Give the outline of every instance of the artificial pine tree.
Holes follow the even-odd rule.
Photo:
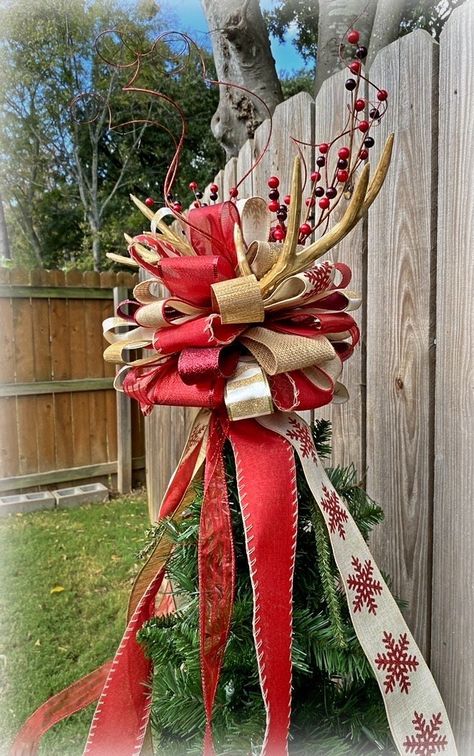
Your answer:
[[[315,505],[302,473],[298,469],[299,519],[294,591],[293,692],[290,754],[323,754],[329,756],[348,754],[395,754],[389,732],[381,694],[353,629],[322,515]],[[167,518],[150,531],[150,549],[165,531],[176,545],[167,569],[178,608],[175,613],[153,619],[144,625],[138,637],[154,665],[152,720],[157,751],[168,756],[201,753],[205,719],[202,698],[198,630],[198,604],[197,547],[202,490],[196,490],[195,500],[180,523]],[[265,713],[260,690],[252,627],[253,600],[236,484],[233,456],[229,447],[226,451],[227,476],[236,554],[236,594],[231,633],[226,652],[213,719],[216,747],[219,754],[259,754],[265,722]],[[369,497],[359,481],[354,467],[328,469],[329,476],[339,495],[343,498],[366,540],[373,526],[383,521],[383,511]],[[312,429],[318,453],[324,459],[330,452],[330,423],[319,419]]]

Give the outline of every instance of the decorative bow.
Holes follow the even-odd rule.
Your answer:
[[[291,411],[313,409],[348,396],[339,379],[343,363],[352,353],[360,334],[349,312],[360,305],[359,297],[347,289],[352,274],[345,264],[316,261],[349,232],[370,206],[380,190],[390,161],[392,142],[389,138],[370,184],[368,164],[362,171],[344,215],[325,235],[306,247],[298,244],[302,194],[300,160],[295,158],[287,233],[282,245],[269,242],[269,224],[265,200],[258,198],[197,208],[188,213],[186,226],[165,224],[166,209],[154,214],[135,200],[152,221],[152,231],[130,239],[129,255],[152,276],[134,287],[134,299],[120,304],[116,317],[104,321],[105,359],[122,365],[115,386],[138,400],[145,414],[158,404],[200,407],[184,451],[161,506],[160,517],[180,518],[192,498],[196,480],[204,480],[198,551],[200,606],[200,647],[203,696],[206,718],[204,754],[213,754],[212,712],[232,616],[235,564],[222,446],[228,438],[233,448],[254,600],[254,637],[262,692],[267,716],[262,755],[286,755],[291,711],[292,592],[298,515],[294,453],[298,455],[309,486],[326,523],[336,563],[339,568],[355,630],[383,692],[389,722],[400,753],[428,753],[412,733],[422,718],[435,717],[441,752],[456,754],[451,730],[437,687],[388,589],[344,503],[338,497],[319,462],[308,425]],[[137,581],[132,596],[127,630],[106,679],[87,742],[85,754],[127,756],[140,752],[147,727],[151,698],[147,685],[151,669],[134,637],[139,626],[154,613],[172,544],[163,536]],[[133,357],[136,349],[145,349],[145,357]],[[162,298],[162,285],[170,294]]]

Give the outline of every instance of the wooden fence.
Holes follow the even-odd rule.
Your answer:
[[[135,403],[128,410],[119,405],[113,385],[114,367],[103,360],[102,319],[113,314],[114,289],[123,298],[136,281],[136,276],[129,273],[62,271],[30,271],[0,269],[0,316],[3,350],[0,366],[0,489],[2,493],[35,489],[109,478],[119,475],[119,488],[128,488],[132,464],[136,471],[144,468],[144,445],[143,420]],[[124,423],[123,432],[117,433],[117,412]]]
[[[362,346],[346,365],[343,378],[351,393],[350,403],[320,412],[333,421],[333,460],[340,465],[352,461],[366,474],[367,490],[385,509],[386,518],[371,540],[379,564],[392,576],[394,591],[409,603],[405,615],[441,687],[463,755],[474,751],[474,627],[473,448],[472,335],[474,309],[469,296],[474,287],[472,262],[474,190],[474,151],[471,144],[474,103],[472,52],[474,1],[470,0],[453,12],[441,35],[439,46],[424,30],[411,33],[381,51],[371,69],[370,78],[390,93],[389,109],[375,133],[376,145],[371,151],[371,161],[375,165],[388,132],[395,131],[395,147],[388,180],[368,216],[331,255],[350,264],[354,277],[351,287],[363,292],[364,304],[357,316],[362,332]],[[347,93],[344,87],[345,71],[327,81],[315,101],[307,94],[298,94],[275,109],[271,146],[261,163],[240,187],[240,196],[268,195],[267,178],[277,172],[283,188],[288,187],[292,158],[289,135],[316,144],[341,130]],[[147,423],[148,485],[152,505],[155,509],[183,446],[189,409],[157,408]],[[225,196],[260,152],[269,130],[266,122],[214,179]],[[307,147],[306,160],[311,168],[315,154]]]

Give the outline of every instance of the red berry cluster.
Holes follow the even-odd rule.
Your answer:
[[[358,94],[361,80],[366,81],[371,87],[375,86],[362,73],[362,61],[367,57],[367,48],[360,44],[360,33],[354,28],[347,33],[347,42],[355,47],[352,60],[343,61],[353,75],[345,83],[345,88],[350,93],[349,118],[344,131],[338,135],[329,143],[324,142],[317,145],[319,154],[316,159],[317,170],[311,172],[311,194],[305,201],[307,209],[306,217],[300,228],[300,243],[304,241],[322,222],[327,221],[329,215],[345,192],[351,189],[354,173],[369,156],[369,150],[376,143],[369,132],[374,122],[379,122],[387,107],[380,108],[388,98],[387,91],[376,87],[377,103],[372,103]],[[342,141],[342,146],[338,146],[337,158],[329,173],[330,154],[333,146]],[[319,219],[315,224],[313,214],[316,201],[321,211]],[[361,133],[361,141],[357,144],[357,134]]]
[[[346,42],[352,47],[351,60],[341,59],[352,75],[345,82],[345,88],[350,95],[350,101],[348,105],[349,117],[343,131],[330,142],[323,142],[317,145],[316,169],[310,175],[311,184],[309,193],[305,200],[306,215],[299,229],[299,242],[303,243],[323,222],[327,222],[330,214],[346,191],[351,191],[354,174],[363,161],[367,160],[370,148],[374,146],[374,139],[368,132],[385,114],[388,95],[386,90],[376,87],[362,72],[362,63],[367,55],[367,48],[360,43],[360,31],[351,28],[346,35]],[[287,231],[286,224],[291,197],[287,194],[281,202],[279,187],[280,181],[279,176],[271,176],[268,180],[268,210],[276,215],[276,221],[271,230],[271,240],[280,241],[284,239]],[[376,89],[376,101],[372,101],[358,95],[361,81]],[[188,186],[195,196],[194,207],[201,207],[203,195],[196,182],[192,181]],[[167,200],[170,207],[177,212],[182,212],[181,202],[168,193]],[[219,197],[219,186],[214,183],[209,186],[211,202],[217,202]],[[329,169],[332,148],[339,140],[343,141],[338,146],[336,164]],[[229,190],[231,200],[236,201],[239,193],[236,185]],[[155,200],[149,196],[144,202],[151,209],[155,204]],[[318,206],[320,213],[316,223],[315,212]],[[340,49],[345,51],[347,46],[341,44]]]
[[[272,176],[268,179],[269,193],[269,199],[268,208],[270,212],[275,213],[278,222],[276,226],[274,226],[271,232],[272,240],[279,241],[283,240],[286,235],[286,223],[288,211],[287,206],[290,201],[289,195],[285,197],[283,203],[280,202],[280,194],[278,188],[280,184],[280,179],[276,176]]]

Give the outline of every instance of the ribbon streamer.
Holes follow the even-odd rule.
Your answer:
[[[354,225],[363,209],[375,198],[378,189],[368,185],[368,169],[364,168],[345,215],[326,235],[308,247],[299,247],[300,165],[295,161],[287,236],[282,246],[268,242],[268,218],[264,201],[256,197],[239,204],[243,218],[233,202],[198,208],[188,212],[187,238],[167,231],[162,212],[152,214],[153,232],[130,239],[130,256],[154,276],[134,289],[138,301],[121,303],[117,317],[105,320],[106,359],[126,366],[117,373],[116,387],[138,400],[145,415],[157,404],[199,406],[187,443],[160,510],[160,517],[180,518],[195,496],[194,485],[205,478],[198,543],[200,655],[206,727],[203,747],[206,756],[214,755],[212,728],[213,709],[231,623],[235,577],[235,561],[223,453],[224,441],[230,440],[236,462],[238,491],[253,590],[255,647],[266,720],[261,756],[287,756],[291,709],[291,649],[293,582],[298,518],[295,461],[296,451],[311,491],[327,525],[331,546],[343,583],[354,628],[381,689],[392,734],[401,754],[457,753],[444,705],[431,675],[349,511],[332,486],[317,457],[310,429],[292,410],[313,409],[348,396],[339,379],[343,362],[351,355],[360,335],[350,312],[361,300],[347,289],[352,274],[345,264],[314,261]],[[86,756],[135,756],[141,751],[149,726],[152,666],[134,637],[144,622],[155,615],[157,599],[163,612],[174,607],[166,595],[166,565],[174,544],[163,535],[132,589],[127,628],[112,664],[74,688],[79,703],[90,701],[108,669],[86,746]],[[34,714],[17,738],[13,756],[34,756],[41,733],[70,710],[70,702],[59,693],[57,710],[54,703]],[[437,737],[425,747],[418,737],[426,722],[431,722]],[[144,346],[147,355],[136,360],[130,352]],[[167,286],[170,296],[162,299],[159,285]],[[261,226],[263,238],[245,238],[244,234],[256,234]]]

